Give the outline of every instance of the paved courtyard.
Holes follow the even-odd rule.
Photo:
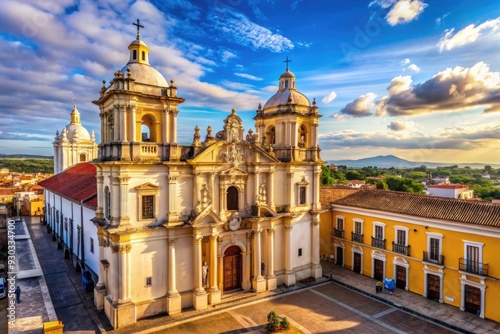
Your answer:
[[[398,289],[392,295],[385,293],[374,295],[372,279],[337,266],[322,262],[325,277],[319,279],[311,285],[299,282],[293,287],[288,288],[281,286],[276,290],[259,294],[251,293],[230,294],[223,297],[222,303],[204,310],[187,309],[177,315],[163,315],[141,320],[135,324],[116,330],[112,329],[102,311],[97,311],[93,303],[93,293],[82,292],[81,273],[75,272],[70,260],[64,258],[64,254],[39,222],[27,218],[25,224],[16,223],[16,244],[18,252],[18,283],[22,289],[22,303],[16,306],[16,326],[9,331],[13,333],[42,333],[42,322],[57,320],[63,321],[65,333],[115,333],[120,334],[139,333],[264,333],[267,314],[272,310],[281,316],[286,316],[294,327],[303,333],[329,333],[334,332],[357,333],[500,333],[500,324],[459,310],[449,305],[436,303],[413,293]]]

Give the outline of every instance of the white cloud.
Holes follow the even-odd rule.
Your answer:
[[[332,115],[331,118],[336,119],[342,121],[346,120],[345,119],[345,118],[342,114],[338,113],[336,113]]]
[[[407,23],[417,19],[419,15],[423,12],[427,5],[420,0],[398,0],[392,7],[386,16],[386,20],[390,25],[394,26],[398,24]]]
[[[440,51],[446,50],[448,51],[461,46],[475,42],[484,32],[496,32],[500,31],[500,17],[495,19],[486,21],[478,26],[471,24],[455,33],[455,29],[453,28],[445,31],[445,35],[441,38],[437,45]]]
[[[334,91],[331,92],[321,100],[323,103],[327,104],[334,100],[337,96],[336,92]]]
[[[436,19],[436,25],[440,25],[444,20],[448,15],[449,17],[450,12],[445,13],[443,16],[442,16]]]
[[[401,60],[401,65],[404,66],[411,63],[410,59],[408,58],[404,59],[402,62]]]
[[[221,60],[224,62],[228,62],[231,58],[235,58],[236,56],[237,55],[229,51],[225,50],[224,50],[221,55]]]
[[[242,14],[228,9],[218,8],[219,15],[212,15],[210,18],[214,28],[224,35],[233,42],[246,46],[248,46],[255,50],[260,49],[266,49],[272,52],[278,53],[284,51],[294,49],[294,44],[287,38],[255,23]]]
[[[420,72],[420,68],[415,64],[410,64],[408,67],[409,70],[415,73],[416,73]]]
[[[362,95],[355,100],[349,103],[344,107],[340,110],[340,114],[349,115],[353,117],[364,117],[372,115],[372,111],[374,107],[374,101],[377,95],[373,93],[366,93],[368,94]]]
[[[235,73],[233,74],[239,77],[242,77],[247,79],[255,81],[260,81],[264,79],[256,76],[244,73]]]

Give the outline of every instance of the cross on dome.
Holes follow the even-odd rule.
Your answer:
[[[135,39],[139,40],[140,38],[140,28],[144,28],[144,26],[140,24],[140,20],[138,19],[135,21],[138,23],[133,23],[133,25],[137,26],[137,38]]]
[[[282,61],[286,63],[286,71],[288,71],[288,63],[293,61],[291,60],[289,60],[288,57],[287,55],[286,60]]]

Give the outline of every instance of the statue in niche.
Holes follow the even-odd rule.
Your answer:
[[[210,204],[209,191],[209,190],[206,184],[203,184],[201,191],[201,203],[203,208],[204,208]]]
[[[259,202],[265,203],[267,199],[266,194],[266,187],[264,183],[261,183],[260,187],[259,185],[259,194],[258,198]]]
[[[235,212],[232,217],[229,223],[229,228],[233,231],[238,230],[240,226],[241,221],[241,217],[240,217],[238,212]]]
[[[202,276],[203,286],[205,287],[209,286],[207,284],[208,271],[209,269],[206,261],[204,262],[203,263],[202,272]]]

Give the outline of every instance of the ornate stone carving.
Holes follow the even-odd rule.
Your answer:
[[[237,148],[235,143],[234,142],[228,147],[226,152],[222,152],[221,155],[222,159],[226,162],[229,162],[233,164],[233,166],[239,163],[243,158],[243,153],[239,150]]]
[[[120,246],[118,245],[112,245],[111,248],[113,253],[116,253],[120,251]]]

